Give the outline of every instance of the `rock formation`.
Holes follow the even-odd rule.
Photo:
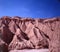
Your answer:
[[[8,46],[1,38],[0,41],[0,52],[8,52]]]
[[[50,52],[59,52],[60,50],[60,18],[59,17],[57,18],[43,19],[35,19],[27,18],[23,18],[16,16],[12,18],[8,16],[3,16],[5,17],[0,18],[0,37],[8,46],[8,50],[13,50],[28,49],[39,49],[44,48],[42,49],[47,48],[49,48]]]

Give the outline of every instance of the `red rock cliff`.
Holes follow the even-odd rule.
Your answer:
[[[1,37],[1,40],[2,38],[4,42],[8,44],[8,46],[9,50],[18,49],[16,50],[21,49],[35,49],[44,48],[48,48],[49,47],[50,52],[55,52],[60,51],[60,43],[59,45],[60,41],[60,18],[56,18],[44,19],[35,19],[27,18],[23,18],[16,16],[12,18],[7,16],[3,16],[5,17],[0,18],[0,31],[1,35],[0,33]]]

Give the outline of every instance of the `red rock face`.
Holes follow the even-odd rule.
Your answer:
[[[1,38],[0,41],[0,52],[8,52],[8,46]]]
[[[16,50],[21,49],[36,49],[45,48],[49,48],[50,52],[58,52],[60,49],[60,44],[59,46],[60,40],[60,18],[56,18],[46,19],[37,19],[23,18],[20,17],[20,18],[17,16],[16,16],[13,18],[6,16],[4,16],[4,17],[0,19],[0,29],[1,37],[3,40],[4,41],[10,46],[8,46],[10,51],[11,50],[18,49]]]

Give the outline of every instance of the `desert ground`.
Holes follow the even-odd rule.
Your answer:
[[[9,52],[49,52],[49,50],[47,49],[33,49],[27,50],[28,49],[24,50],[12,50]]]

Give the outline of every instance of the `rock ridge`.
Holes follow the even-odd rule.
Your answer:
[[[38,18],[40,19],[26,18],[22,18],[18,16],[12,17],[14,18],[7,16],[2,16],[4,17],[0,18],[0,37],[8,46],[8,50],[13,50],[28,49],[36,49],[49,48],[50,52],[53,52],[57,50],[60,44],[59,45],[60,41],[59,42],[60,39],[60,35],[59,37],[60,33],[60,17],[54,18],[42,19]]]

